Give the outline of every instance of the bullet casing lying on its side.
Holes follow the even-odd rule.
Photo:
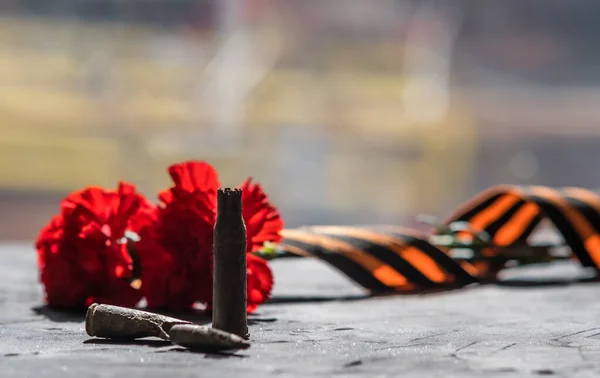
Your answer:
[[[88,309],[86,316],[86,331],[88,335],[103,338],[125,340],[130,340],[147,337],[158,337],[169,341],[168,333],[172,326],[179,324],[191,324],[191,322],[178,319],[162,315],[139,310],[110,305],[98,304],[94,303]]]
[[[181,346],[191,349],[197,349],[209,351],[218,351],[234,349],[246,349],[250,347],[250,343],[239,336],[213,328],[202,326],[185,324],[173,326],[169,333],[172,343]]]
[[[205,326],[196,325],[190,322],[162,315],[139,310],[109,305],[103,305],[94,303],[89,307],[86,316],[86,332],[90,336],[119,340],[131,340],[148,337],[157,337],[170,341],[176,345],[200,351],[213,352],[238,349],[246,349],[250,347],[250,343],[237,335]]]

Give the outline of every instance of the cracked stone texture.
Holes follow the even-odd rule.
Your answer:
[[[348,376],[509,377],[518,376],[593,377],[600,376],[600,284],[579,279],[590,273],[573,264],[565,263],[507,273],[503,285],[486,285],[446,292],[367,298],[362,290],[322,263],[305,259],[272,262],[277,282],[273,301],[259,308],[250,325],[252,348],[230,355],[208,355],[186,351],[159,340],[148,339],[125,344],[90,338],[84,332],[83,315],[57,313],[41,307],[41,288],[38,283],[34,252],[28,244],[5,245],[0,248],[0,377],[134,377],[195,376],[236,377],[241,375],[253,377],[276,376]],[[535,281],[526,281],[522,277],[535,277]]]

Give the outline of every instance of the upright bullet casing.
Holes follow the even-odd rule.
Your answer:
[[[218,211],[214,231],[214,246],[213,308],[212,312],[213,320],[213,327],[245,338],[249,337],[246,312],[247,298],[246,245],[246,229],[242,215],[242,189],[218,189]]]

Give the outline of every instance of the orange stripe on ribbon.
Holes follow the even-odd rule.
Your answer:
[[[589,253],[591,258],[597,267],[600,267],[600,238],[584,216],[577,210],[571,207],[567,200],[560,196],[558,192],[552,189],[545,187],[536,186],[531,188],[533,193],[549,200],[561,209],[562,213],[566,216],[584,242],[584,246]]]
[[[369,230],[351,227],[325,226],[313,227],[317,231],[319,231],[334,235],[353,237],[366,240],[372,243],[378,244],[394,252],[408,262],[415,268],[432,281],[438,283],[448,282],[453,276],[440,269],[437,263],[428,255],[419,249],[402,243],[396,238],[381,234],[376,233]]]
[[[493,222],[501,217],[505,213],[513,206],[521,200],[521,197],[516,195],[512,193],[510,193],[498,199],[494,204],[480,212],[471,218],[469,222],[475,229],[483,230],[484,229]]]
[[[533,220],[540,212],[538,205],[531,203],[526,203],[515,213],[511,219],[498,230],[494,237],[494,242],[499,245],[505,246],[513,243],[522,235],[523,231]]]
[[[333,251],[351,260],[367,269],[373,276],[385,285],[389,287],[396,288],[406,287],[409,283],[407,279],[391,267],[362,250],[354,247],[346,242],[341,241],[322,235],[316,235],[294,230],[286,230],[284,237],[292,240],[305,241],[312,244],[317,244],[325,248]]]
[[[463,204],[455,211],[448,217],[444,220],[443,224],[449,224],[457,220],[464,214],[470,211],[478,206],[493,196],[501,194],[506,195],[512,194],[518,197],[522,197],[522,193],[518,187],[507,185],[500,185],[488,189],[478,194],[472,199]]]

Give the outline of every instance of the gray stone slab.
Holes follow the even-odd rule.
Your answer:
[[[572,281],[587,274],[575,264],[556,264],[543,269],[534,268],[524,272],[509,272],[505,277],[514,281],[509,285],[488,285],[438,293],[367,298],[364,292],[335,271],[317,261],[303,260],[276,261],[272,264],[277,282],[273,302],[262,306],[252,320],[250,328],[252,345],[250,349],[230,355],[211,355],[189,352],[157,340],[142,340],[136,343],[118,344],[92,339],[85,334],[82,316],[55,313],[41,308],[41,288],[37,282],[35,255],[30,246],[14,244],[0,246],[0,377],[164,377],[170,375],[179,377],[296,376],[508,377],[519,376],[594,377],[600,374],[600,283],[580,283]],[[524,274],[547,283],[519,281]]]

